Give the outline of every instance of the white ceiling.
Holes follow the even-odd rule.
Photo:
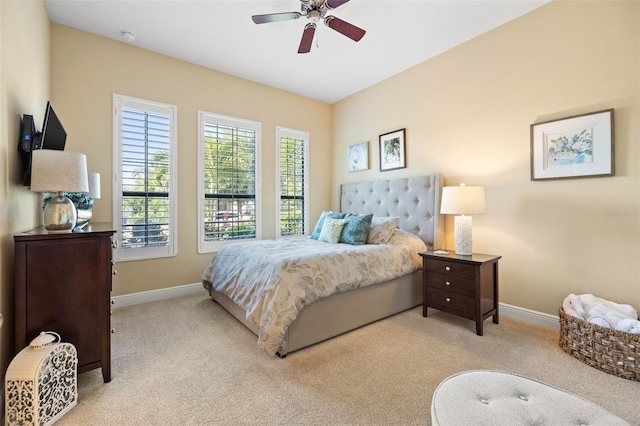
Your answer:
[[[357,43],[324,25],[318,25],[312,49],[307,55],[296,53],[307,19],[255,25],[250,18],[255,14],[300,11],[300,1],[294,0],[44,0],[51,21],[123,42],[122,31],[131,31],[137,36],[132,45],[243,78],[329,103],[335,102],[428,59],[545,4],[550,0],[353,0],[330,12],[335,16],[366,30],[364,38]]]

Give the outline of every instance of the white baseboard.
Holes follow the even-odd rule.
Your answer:
[[[559,330],[559,318],[557,315],[553,315],[531,310],[524,308],[503,303],[499,303],[499,315],[504,316],[555,330]]]
[[[168,288],[148,291],[113,297],[114,303],[113,307],[116,308],[140,304],[167,299],[180,296],[188,295],[200,292],[207,294],[201,283],[194,283]],[[508,304],[500,303],[499,308],[500,316],[504,316],[555,330],[559,330],[559,317],[554,315],[547,314]]]
[[[203,287],[202,283],[195,283],[178,286],[124,295],[112,297],[113,301],[113,309],[123,307],[157,301],[192,294],[200,292],[204,295],[206,295],[206,291]]]

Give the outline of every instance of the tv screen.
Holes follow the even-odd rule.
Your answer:
[[[67,135],[55,112],[52,107],[50,102],[47,102],[44,120],[42,128],[41,140],[39,148],[44,149],[64,150]]]

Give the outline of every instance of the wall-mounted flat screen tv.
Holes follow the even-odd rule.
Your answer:
[[[21,126],[20,139],[18,146],[18,151],[22,160],[25,170],[23,184],[26,188],[30,186],[31,174],[31,154],[33,150],[40,149],[47,149],[64,150],[67,134],[52,106],[49,100],[46,107],[41,133],[36,131],[32,115],[23,115]]]

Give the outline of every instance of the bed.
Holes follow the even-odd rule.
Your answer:
[[[346,274],[344,284],[339,284],[336,292],[298,307],[281,329],[282,335],[268,347],[264,346],[263,337],[271,315],[264,301],[253,303],[262,309],[257,316],[253,309],[246,309],[247,300],[257,297],[255,293],[239,295],[237,291],[219,285],[217,277],[223,274],[215,269],[222,267],[224,256],[232,260],[242,248],[253,253],[255,257],[270,245],[293,244],[290,248],[281,251],[294,250],[300,239],[305,239],[313,246],[308,250],[319,251],[322,243],[307,237],[299,237],[290,241],[270,240],[231,244],[216,255],[203,275],[203,285],[214,301],[224,308],[257,336],[259,345],[269,353],[283,357],[290,353],[422,304],[422,274],[419,268],[394,278],[384,277],[383,281],[368,285],[354,287]],[[340,188],[340,211],[360,215],[373,214],[375,218],[390,217],[399,217],[398,230],[387,245],[397,240],[404,245],[402,250],[416,251],[418,247],[439,248],[443,242],[444,223],[439,212],[440,198],[444,180],[440,175],[424,176],[343,184]],[[342,247],[342,256],[362,256],[351,252],[356,249],[346,244],[336,244]],[[226,248],[235,246],[236,251],[225,253]],[[358,246],[364,250],[378,250],[378,248]],[[243,281],[240,275],[228,281]],[[419,238],[421,246],[413,245]]]

